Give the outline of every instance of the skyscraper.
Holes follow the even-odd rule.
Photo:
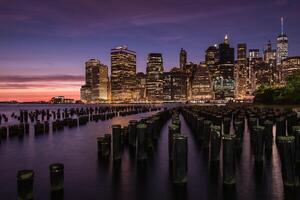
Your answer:
[[[300,56],[295,56],[297,57],[289,57],[283,60],[282,61],[282,81],[285,82],[288,77],[296,73],[299,73],[300,71]]]
[[[158,101],[163,99],[163,74],[164,70],[163,65],[163,61],[162,54],[160,53],[150,53],[148,56],[147,62],[146,75],[146,95],[148,100],[151,101]]]
[[[163,75],[164,79],[163,92],[164,100],[180,101],[184,101],[187,100],[187,74],[182,70],[178,68],[174,68],[169,72],[164,72]]]
[[[287,58],[288,56],[288,38],[286,34],[284,33],[283,22],[283,16],[281,19],[281,32],[277,38],[277,65],[281,65],[281,61]]]
[[[252,59],[259,58],[260,56],[260,54],[259,49],[249,49],[249,61],[252,61]]]
[[[101,101],[107,101],[108,99],[108,67],[100,62],[100,60],[96,59],[91,59],[85,63],[85,68],[86,76],[85,85],[81,87],[81,99],[86,102],[89,103],[95,103]]]
[[[219,50],[217,45],[213,45],[215,46],[211,46],[207,48],[205,56],[205,61],[206,65],[216,65],[219,61]]]
[[[226,35],[223,43],[219,44],[219,57],[218,72],[218,76],[214,78],[214,87],[215,97],[219,99],[229,99],[234,98],[234,91],[235,87],[234,76],[234,48],[231,48],[229,43],[229,39],[227,35]]]
[[[203,64],[199,64],[196,68],[195,73],[192,80],[191,88],[192,96],[192,100],[209,100],[213,99],[213,93],[210,75],[206,64],[202,63]]]
[[[264,51],[264,62],[272,66],[275,66],[276,64],[276,50],[274,49],[272,49],[272,45],[270,40],[269,40],[265,50]]]
[[[136,54],[135,52],[130,50],[125,46],[122,46],[111,49],[111,97],[112,101],[117,102],[124,101],[128,101],[132,100],[132,98],[133,90],[136,85]]]
[[[237,61],[235,65],[235,73],[236,91],[236,98],[242,99],[245,98],[247,85],[247,72],[248,66],[247,68],[248,63],[247,56],[247,45],[244,43],[242,43],[237,45]]]
[[[187,54],[186,49],[185,51],[182,47],[180,53],[180,64],[179,62],[180,66],[180,69],[184,69],[186,64],[187,64]]]

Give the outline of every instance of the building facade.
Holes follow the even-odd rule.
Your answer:
[[[179,63],[180,69],[184,69],[186,64],[187,64],[187,54],[186,49],[185,51],[182,47],[180,51],[180,55],[179,58],[180,56]]]
[[[292,75],[298,73],[300,73],[300,56],[296,56],[298,57],[289,57],[283,60],[282,61],[282,79],[283,83],[285,83],[287,78]]]
[[[237,45],[237,60],[235,64],[235,77],[236,89],[236,93],[235,97],[238,99],[244,99],[247,93],[247,79],[248,74],[247,70],[250,68],[248,68],[247,49],[247,45],[244,43],[242,43]]]
[[[163,98],[163,74],[164,70],[163,65],[163,61],[162,54],[160,53],[150,53],[148,56],[147,62],[146,75],[146,92],[147,100],[150,101],[161,101]]]
[[[288,56],[288,38],[286,34],[284,33],[283,24],[283,18],[281,18],[281,32],[277,38],[277,64],[278,66],[281,65],[282,60],[286,59]]]
[[[88,103],[95,103],[105,101],[109,100],[108,99],[108,67],[100,62],[100,60],[96,59],[91,59],[85,63],[85,83],[86,84],[81,87],[81,100]]]
[[[213,95],[213,90],[211,82],[211,80],[208,68],[206,64],[201,64],[196,67],[195,73],[192,79],[191,90],[192,95],[192,99],[191,100],[199,101],[200,100],[204,101],[205,100],[210,100],[214,98]]]
[[[121,46],[113,49],[111,49],[111,100],[114,102],[122,102],[131,101],[133,97],[133,91],[136,86],[136,54],[135,52],[130,50],[125,46]]]

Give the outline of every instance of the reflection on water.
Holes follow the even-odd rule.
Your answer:
[[[13,138],[3,141],[0,145],[0,158],[1,162],[0,169],[1,174],[0,185],[0,199],[16,199],[16,172],[21,169],[31,169],[35,170],[34,191],[35,199],[51,200],[58,199],[76,200],[89,199],[178,199],[241,199],[245,200],[256,199],[283,199],[288,196],[284,195],[280,164],[278,152],[275,144],[262,166],[255,166],[250,144],[248,131],[245,131],[243,139],[243,147],[236,160],[236,185],[232,187],[223,187],[222,180],[222,163],[214,164],[209,162],[209,152],[204,150],[194,137],[182,116],[180,116],[183,134],[188,136],[188,183],[184,185],[174,186],[170,180],[168,153],[168,130],[169,120],[163,127],[159,139],[153,153],[146,162],[140,163],[136,162],[134,150],[124,147],[122,154],[122,160],[118,162],[98,157],[97,151],[96,138],[110,132],[112,124],[126,125],[130,120],[143,118],[154,113],[144,113],[138,115],[114,118],[110,121],[92,122],[84,126],[70,129],[66,128],[63,132],[51,133],[37,137],[31,134],[22,138]],[[50,191],[49,165],[57,162],[65,164],[65,186],[64,191],[54,193]],[[289,197],[296,199],[300,195]]]

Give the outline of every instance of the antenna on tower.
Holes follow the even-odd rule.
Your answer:
[[[281,17],[281,35],[285,34],[284,33],[284,26],[283,17]]]

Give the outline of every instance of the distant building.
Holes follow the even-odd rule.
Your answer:
[[[180,65],[180,69],[184,69],[184,68],[187,63],[187,54],[186,49],[185,51],[182,47],[180,53],[180,59],[179,63]]]
[[[137,80],[137,84],[136,88],[138,95],[137,100],[140,101],[145,101],[146,99],[146,75],[142,72],[138,72],[136,76]]]
[[[219,45],[209,46],[205,53],[205,62],[208,68],[212,81],[213,81],[220,75],[219,72],[219,50],[218,46]]]
[[[171,101],[169,100],[176,101],[186,101],[187,99],[187,74],[182,70],[178,68],[174,68],[169,72],[164,72],[163,77],[164,77],[163,94],[164,98],[162,98],[166,101]]]
[[[81,85],[80,93],[80,97],[81,101],[82,101],[86,103],[91,103],[92,101],[92,91],[91,86],[83,85],[82,87]]]
[[[207,64],[201,64],[197,66],[195,70],[195,73],[192,79],[191,89],[192,93],[192,100],[209,100],[213,99],[213,90],[210,77],[209,71],[206,65]]]
[[[250,68],[248,68],[247,49],[247,45],[243,43],[237,45],[237,60],[235,64],[235,77],[236,91],[236,95],[235,97],[239,99],[244,99],[247,93],[247,78],[248,74],[247,70]]]
[[[197,64],[190,62],[186,64],[184,71],[187,77],[187,99],[190,100],[192,99],[192,80],[194,75],[197,68]]]
[[[272,67],[271,69],[269,64],[264,62],[263,59],[259,58],[261,59],[253,59],[250,63],[252,70],[253,68],[254,79],[254,83],[253,90],[259,89],[258,88],[262,85],[271,85],[272,83],[273,77],[272,79],[273,74]]]
[[[50,101],[50,103],[55,104],[71,104],[75,103],[75,100],[73,99],[66,98],[63,96],[54,96],[56,97],[52,97]]]
[[[229,39],[227,35],[226,35],[223,43],[219,44],[219,63],[222,64],[234,64],[234,48],[231,48],[229,43]]]
[[[86,84],[81,87],[81,99],[83,102],[92,103],[96,103],[102,101],[107,101],[108,99],[108,67],[100,62],[100,60],[96,59],[91,59],[85,63],[85,83]]]
[[[298,57],[289,57],[283,60],[282,61],[282,79],[284,83],[288,77],[296,73],[300,73],[300,56],[296,56]]]
[[[234,72],[234,48],[231,48],[229,43],[229,39],[227,35],[226,35],[223,43],[219,44],[219,62],[216,73],[218,75],[214,77],[213,81],[215,96],[216,99],[230,99],[234,98],[235,89]]]
[[[281,61],[287,58],[288,56],[288,38],[286,34],[284,33],[283,24],[283,16],[281,19],[281,32],[277,38],[277,65],[281,65]]]
[[[113,49],[111,49],[111,100],[114,102],[131,101],[133,97],[133,91],[136,85],[136,54],[135,52],[130,50],[125,46],[120,46],[122,47],[117,47]]]
[[[260,53],[259,49],[249,49],[249,61],[252,61],[252,59],[255,59],[260,57]]]
[[[212,46],[208,47],[208,48],[205,53],[205,61],[206,65],[214,65],[218,64],[219,60],[219,50],[217,45]]]
[[[164,70],[163,65],[163,61],[162,54],[160,53],[150,53],[148,56],[147,62],[146,75],[146,95],[148,100],[151,101],[158,101],[163,100],[163,74]]]
[[[268,43],[266,49],[264,51],[264,62],[272,66],[275,66],[276,64],[276,50],[271,48],[273,47],[272,46],[271,41],[268,41]]]

